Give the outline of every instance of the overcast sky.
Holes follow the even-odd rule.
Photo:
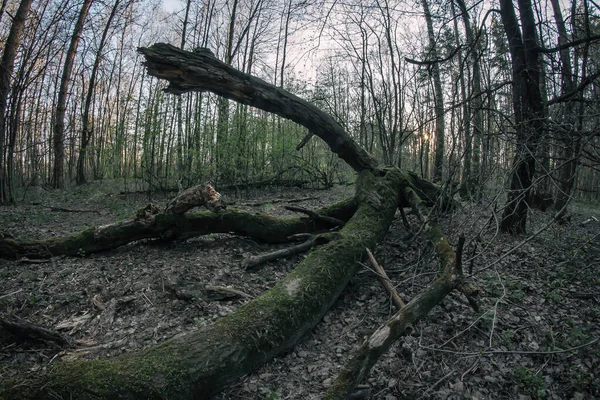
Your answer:
[[[162,4],[164,9],[169,12],[175,11],[181,9],[182,5],[182,1],[180,0],[162,0]]]

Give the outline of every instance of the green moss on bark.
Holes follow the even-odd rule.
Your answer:
[[[157,238],[170,239],[181,237],[187,238],[212,233],[232,233],[249,236],[255,239],[271,243],[280,243],[285,241],[288,236],[299,233],[308,232],[330,228],[328,224],[318,221],[314,222],[307,218],[296,218],[280,219],[264,214],[253,214],[236,210],[230,210],[216,214],[208,211],[181,215],[165,214],[158,214],[146,219],[131,219],[108,225],[87,229],[81,232],[63,237],[41,240],[16,240],[8,237],[0,238],[0,257],[5,258],[27,257],[32,258],[47,258],[59,255],[83,255],[115,248],[137,240]],[[349,199],[318,210],[318,214],[345,220],[349,219],[356,210],[356,203],[354,199]]]

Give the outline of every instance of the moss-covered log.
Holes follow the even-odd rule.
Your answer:
[[[135,217],[124,221],[98,227],[89,228],[79,233],[57,238],[38,240],[19,240],[9,236],[0,237],[0,257],[5,258],[47,258],[59,255],[82,255],[112,249],[139,240],[156,238],[169,239],[186,238],[213,233],[233,233],[246,236],[269,243],[278,243],[285,242],[287,237],[298,233],[319,231],[333,226],[323,221],[314,221],[308,218],[298,218],[280,219],[261,213],[255,214],[234,210],[230,210],[216,214],[211,212],[189,213],[181,215],[165,213],[156,214],[147,207],[137,212]],[[356,209],[356,201],[352,198],[318,210],[319,214],[347,221]]]
[[[158,44],[140,51],[146,56],[146,65],[150,74],[170,81],[170,91],[206,90],[278,114],[302,124],[326,141],[332,150],[360,173],[354,199],[316,212],[348,222],[327,243],[313,249],[294,271],[263,295],[241,307],[234,313],[201,330],[186,333],[144,350],[111,359],[52,364],[46,371],[20,376],[0,384],[0,399],[54,399],[58,398],[131,399],[206,399],[236,380],[278,355],[290,350],[304,334],[312,330],[341,292],[354,273],[365,248],[374,248],[387,232],[397,207],[411,204],[405,193],[411,193],[433,204],[440,194],[440,188],[396,168],[378,170],[372,156],[358,146],[334,119],[296,96],[234,69],[205,54],[187,52],[165,44]],[[8,237],[0,238],[0,255],[11,257],[46,257],[51,255],[87,253],[112,248],[135,240],[158,237],[170,239],[216,232],[232,232],[271,242],[281,241],[293,234],[317,230],[321,222],[302,218],[282,221],[265,216],[232,211],[216,214],[168,215],[148,207],[131,220],[92,229],[65,238],[40,241],[19,241]],[[415,305],[422,315],[437,303],[445,288]],[[446,196],[443,203],[451,204],[450,196]]]
[[[137,213],[134,218],[102,226],[89,228],[78,233],[56,238],[36,240],[19,239],[0,233],[0,258],[13,259],[22,257],[35,258],[48,258],[60,255],[83,255],[113,249],[132,242],[145,239],[159,239],[170,240],[187,238],[214,233],[234,233],[269,243],[281,243],[287,241],[287,237],[299,233],[319,231],[333,226],[327,219],[346,221],[352,216],[357,206],[355,198],[350,198],[338,203],[316,210],[315,214],[326,218],[300,218],[278,219],[262,213],[254,214],[232,209],[221,213],[204,212],[183,214],[159,213],[157,207],[148,206]],[[432,206],[438,198],[444,197],[443,205],[452,204],[450,196],[444,196],[440,187],[409,172],[403,172],[404,178],[427,205]],[[401,200],[401,206],[410,205]]]
[[[291,349],[304,334],[312,330],[341,292],[354,273],[365,247],[374,248],[387,232],[398,204],[402,185],[409,184],[406,175],[396,168],[383,171],[365,171],[359,176],[356,197],[358,208],[352,217],[330,242],[315,249],[284,279],[263,295],[241,307],[235,312],[205,329],[184,334],[142,351],[110,359],[57,364],[50,366],[47,372],[19,377],[2,385],[0,399],[15,399],[97,398],[102,399],[206,399],[238,378],[258,367],[275,356]]]

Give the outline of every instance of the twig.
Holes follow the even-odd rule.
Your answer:
[[[298,151],[302,149],[310,140],[314,135],[312,132],[309,132],[296,147],[296,151]]]
[[[462,233],[459,237],[456,254],[456,268],[459,273],[462,274],[462,257],[465,240],[464,234],[463,236]]]
[[[450,353],[454,354],[472,356],[484,355],[493,354],[517,354],[540,355],[547,355],[567,353],[587,347],[597,342],[598,342],[599,338],[596,338],[591,341],[587,343],[577,346],[566,349],[545,351],[534,351],[502,350],[496,350],[473,352],[467,352],[443,349],[420,345],[421,348],[438,352]]]
[[[306,241],[297,245],[287,248],[256,256],[252,256],[248,258],[242,262],[242,268],[246,270],[252,269],[257,266],[276,259],[283,258],[308,251],[313,245],[317,237],[311,234]]]
[[[449,377],[455,373],[454,369],[453,371],[451,371],[447,374],[434,383],[432,386],[428,387],[418,399],[419,400],[424,398],[433,390],[440,384]]]
[[[377,271],[377,275],[378,279],[383,286],[391,297],[392,301],[398,310],[402,309],[405,305],[404,301],[400,297],[395,289],[392,285],[389,278],[384,270],[374,257],[371,251],[367,247],[366,251],[372,266]]]
[[[71,209],[62,207],[48,206],[49,209],[53,211],[57,211],[75,213],[94,213],[98,214],[101,213],[97,210],[76,209]]]
[[[285,206],[284,208],[288,210],[303,213],[307,215],[312,219],[316,221],[317,220],[327,222],[335,226],[343,227],[345,224],[345,222],[336,218],[326,216],[322,216],[312,211],[302,207],[292,206]]]
[[[207,296],[211,299],[220,299],[218,300],[228,299],[236,297],[249,298],[253,298],[250,295],[234,288],[225,286],[214,286],[206,285],[205,289]]]
[[[49,259],[40,259],[42,260],[34,259],[24,258],[26,257],[19,259],[18,262],[24,264],[42,264],[51,262],[51,260]]]
[[[0,299],[2,299],[9,296],[20,293],[23,289],[21,289],[23,288],[19,289],[10,293],[8,293],[4,295],[0,296]]]

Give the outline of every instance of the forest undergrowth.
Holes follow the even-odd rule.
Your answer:
[[[566,224],[553,224],[534,237],[499,235],[490,198],[475,204],[466,202],[459,209],[439,217],[440,226],[455,247],[461,234],[467,239],[463,255],[465,272],[472,273],[480,290],[480,311],[475,313],[457,292],[451,294],[378,362],[365,383],[371,399],[600,399],[600,276],[600,249],[597,245],[600,225],[600,207],[576,202]],[[294,268],[303,255],[268,263],[248,272],[241,267],[244,258],[287,246],[268,245],[228,234],[216,234],[180,241],[142,241],[102,253],[40,260],[0,260],[0,309],[33,323],[57,330],[75,340],[76,346],[68,350],[49,342],[24,340],[0,329],[0,379],[5,379],[19,371],[15,366],[34,371],[44,369],[51,363],[88,358],[111,357],[155,344],[180,333],[202,328],[265,291]],[[366,337],[396,311],[373,271],[363,266],[318,326],[291,352],[267,364],[219,395],[218,399],[320,399],[341,368]],[[0,227],[17,238],[44,238],[60,236],[129,217],[148,202],[148,193],[125,193],[122,183],[95,183],[63,192],[32,188],[18,205],[0,208]],[[437,270],[433,248],[419,235],[418,221],[409,214],[410,231],[405,228],[399,213],[385,240],[374,254],[406,302],[430,282]],[[337,186],[329,190],[273,188],[224,194],[231,207],[278,216],[295,215],[283,207],[290,204],[312,209],[352,196],[354,186]],[[529,230],[534,233],[551,221],[552,212],[532,211]],[[225,285],[243,294],[233,298],[213,298],[205,288]],[[150,196],[163,208],[169,197],[165,194]]]

